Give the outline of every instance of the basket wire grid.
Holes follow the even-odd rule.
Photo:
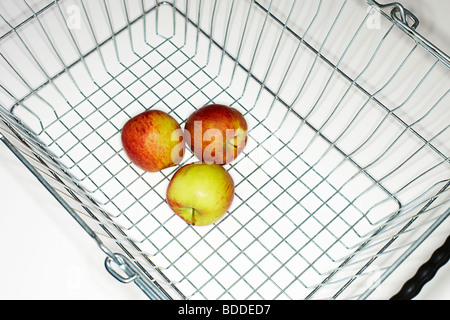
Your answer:
[[[121,282],[135,282],[151,299],[281,299],[368,298],[401,264],[449,214],[450,154],[449,112],[450,58],[414,32],[418,19],[396,3],[390,17],[377,2],[352,0],[284,1],[187,0],[181,1],[88,1],[82,0],[40,1],[22,0],[1,4],[0,36],[0,116],[3,121],[0,137],[93,238],[107,255],[106,269]],[[236,192],[232,206],[224,218],[210,227],[191,227],[171,212],[165,201],[166,188],[177,167],[149,174],[133,166],[124,154],[120,140],[121,128],[130,117],[150,108],[169,112],[182,126],[190,113],[208,103],[229,104],[243,113],[250,127],[247,148],[235,161],[225,166],[235,180]],[[187,149],[182,165],[196,160]]]

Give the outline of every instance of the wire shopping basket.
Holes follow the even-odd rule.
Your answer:
[[[97,0],[21,0],[0,4],[0,110],[1,124],[0,138],[98,244],[106,257],[105,268],[121,282],[135,282],[151,299],[361,299],[372,297],[381,283],[389,283],[392,273],[449,216],[450,152],[450,58],[415,31],[419,19],[398,3],[383,5],[371,0],[283,0],[179,0],[167,1]],[[235,200],[225,217],[211,226],[197,227],[186,224],[168,208],[165,198],[167,186],[177,167],[154,173],[144,172],[132,165],[124,154],[119,135],[126,120],[147,109],[165,110],[183,125],[191,112],[209,103],[227,104],[241,111],[249,125],[248,143],[243,153],[234,161],[224,166],[236,181]],[[181,164],[196,161],[188,149]]]

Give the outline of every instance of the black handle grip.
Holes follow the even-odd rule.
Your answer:
[[[435,250],[430,259],[419,268],[415,275],[404,284],[400,291],[391,298],[391,300],[406,300],[411,299],[417,295],[426,283],[434,277],[436,273],[441,267],[447,263],[450,257],[450,235],[446,240],[442,246]]]

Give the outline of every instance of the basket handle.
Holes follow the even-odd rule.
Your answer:
[[[450,236],[448,236],[446,240],[442,246],[435,250],[430,259],[426,262],[419,268],[414,276],[405,283],[398,293],[391,297],[391,300],[406,300],[411,299],[417,295],[421,290],[426,283],[432,279],[440,268],[447,263],[450,258]]]

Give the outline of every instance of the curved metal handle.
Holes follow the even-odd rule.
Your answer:
[[[410,11],[405,8],[398,2],[394,2],[382,4],[375,0],[365,0],[371,5],[377,7],[384,16],[389,19],[396,22],[399,27],[407,34],[412,37],[415,41],[419,43],[428,51],[437,58],[445,65],[450,69],[450,57],[436,46],[416,31],[419,24],[419,19]],[[381,10],[386,8],[392,8],[390,15],[385,13]],[[412,24],[408,22],[408,18],[412,20]]]
[[[123,255],[119,253],[115,253],[112,257],[107,257],[105,261],[105,266],[107,270],[114,278],[123,283],[129,283],[133,282],[152,300],[164,300],[171,299],[164,289],[152,278],[150,279],[143,274],[128,258]],[[117,267],[123,271],[123,275],[115,271],[113,267]]]
[[[418,27],[419,23],[419,19],[401,4],[397,2],[385,3],[387,4],[381,4],[374,0],[371,1],[380,8],[388,8],[392,7],[391,14],[392,19],[402,23],[410,28],[414,30]],[[408,23],[408,18],[412,19],[413,23],[411,26],[409,22]],[[398,12],[400,15],[400,17],[397,17]]]
[[[391,300],[404,300],[411,299],[417,295],[421,290],[426,283],[432,279],[440,268],[447,263],[450,258],[450,235],[446,240],[442,246],[435,250],[435,251],[427,262],[424,263],[417,271],[415,275],[404,284],[400,291],[391,298]]]

